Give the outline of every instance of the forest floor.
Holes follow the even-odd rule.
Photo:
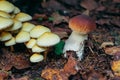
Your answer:
[[[85,42],[85,46],[83,58],[81,61],[77,61],[75,57],[71,55],[75,54],[76,53],[71,51],[67,53],[70,54],[69,58],[64,58],[63,54],[61,53],[56,53],[56,46],[51,47],[51,49],[48,54],[46,60],[38,63],[30,63],[29,58],[33,53],[28,50],[25,46],[24,44],[17,44],[13,46],[15,51],[11,51],[10,47],[5,47],[3,43],[1,41],[0,44],[0,55],[1,53],[0,59],[1,63],[0,64],[0,80],[44,80],[48,79],[49,80],[120,80],[120,27],[120,0],[80,0],[82,1],[76,0],[42,0],[44,1],[38,0],[8,0],[11,2],[15,5],[21,9],[21,11],[30,14],[33,18],[30,22],[36,25],[43,25],[51,29],[51,31],[59,35],[62,41],[64,42],[69,36],[71,32],[71,31],[68,27],[68,22],[71,17],[82,14],[86,14],[88,15],[95,20],[97,26],[96,30],[95,30],[89,34],[89,38]],[[75,69],[76,64],[78,70]]]

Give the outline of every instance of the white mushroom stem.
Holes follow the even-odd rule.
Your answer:
[[[84,40],[87,40],[87,34],[85,35],[81,34],[77,32],[73,31],[69,37],[65,42],[65,47],[64,45],[63,53],[65,53],[64,56],[67,57],[66,51],[75,51],[78,57],[78,60],[81,60],[83,52],[84,52]]]

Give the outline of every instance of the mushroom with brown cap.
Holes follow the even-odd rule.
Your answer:
[[[93,19],[92,20],[89,16],[85,15],[80,15],[76,16],[70,19],[69,22],[69,27],[72,31],[71,35],[69,37],[65,42],[65,47],[64,45],[63,53],[65,53],[64,56],[67,57],[66,51],[75,51],[77,55],[79,60],[81,60],[84,48],[84,40],[87,40],[87,36],[89,36],[87,34],[96,29],[96,25]]]

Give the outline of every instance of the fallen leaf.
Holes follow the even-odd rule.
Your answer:
[[[93,0],[82,0],[80,4],[80,5],[88,10],[92,10],[98,7],[98,4]]]
[[[13,75],[11,80],[30,80],[28,76],[24,76],[19,78],[15,78]]]
[[[58,13],[59,12],[54,12],[51,16],[54,18],[53,23],[54,24],[58,24],[62,22],[67,22],[68,24],[68,17],[63,16]]]
[[[108,19],[100,19],[96,21],[97,24],[102,25],[106,24],[110,24],[110,20]]]
[[[60,3],[55,0],[50,0],[46,2],[43,2],[41,3],[42,7],[47,9],[55,11],[60,10],[65,10],[66,8],[60,4]]]
[[[120,46],[115,46],[113,47],[109,47],[104,49],[105,53],[109,55],[116,55],[120,56]]]
[[[12,63],[15,68],[18,69],[24,69],[29,67],[30,66],[29,61],[23,56],[25,55],[20,54],[22,55],[13,55],[13,59]]]
[[[76,6],[78,2],[77,0],[68,0],[70,1],[66,0],[58,0],[69,5]]]
[[[71,56],[73,55],[70,55],[68,59],[68,61],[65,65],[63,69],[64,69],[64,71],[70,75],[75,75],[77,72],[76,68],[77,64],[77,63],[76,59]]]
[[[114,21],[114,19],[109,22],[114,25],[119,27],[120,29],[120,20],[116,19]]]
[[[93,70],[91,71],[90,71],[83,76],[83,79],[86,80],[97,80],[95,79],[100,80],[106,80],[106,77],[105,77],[100,73],[94,70]]]
[[[2,49],[3,52],[0,59],[1,63],[0,64],[0,69],[8,71],[9,70],[13,67],[15,67],[17,69],[21,69],[28,68],[30,65],[28,59],[26,59],[23,53],[19,54],[12,53],[5,49]]]
[[[118,3],[120,3],[120,0],[113,0],[113,2]]]
[[[106,48],[108,46],[113,46],[115,44],[112,42],[103,42],[100,47],[101,48]]]
[[[33,20],[39,19],[40,18],[47,19],[47,16],[45,14],[41,14],[35,13],[33,17]]]
[[[120,76],[120,60],[116,60],[118,61],[112,61],[111,66],[111,67],[113,71],[116,76]]]
[[[96,11],[102,11],[106,10],[106,7],[102,5],[99,5],[96,9]]]
[[[5,80],[8,76],[8,72],[0,70],[0,80]]]
[[[2,51],[0,59],[1,63],[0,64],[0,69],[8,71],[9,70],[12,68],[12,64],[11,61],[12,57],[11,53],[10,53],[4,49],[2,49]]]
[[[43,70],[41,75],[44,79],[51,80],[62,80],[62,78],[59,73],[60,72],[59,69],[53,69],[49,68],[44,70]]]

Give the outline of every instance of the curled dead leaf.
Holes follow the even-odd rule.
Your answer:
[[[113,61],[111,65],[111,67],[114,73],[114,75],[119,76],[120,76],[120,60],[116,60],[118,61]]]
[[[25,55],[13,55],[14,61],[12,61],[13,65],[16,69],[21,69],[28,68],[30,66],[29,61],[23,56]]]
[[[43,70],[41,75],[44,79],[51,80],[63,80],[61,75],[60,74],[60,70],[58,69],[53,69],[49,68],[44,70]]]
[[[118,3],[120,3],[120,0],[113,0],[113,2]]]
[[[116,55],[120,56],[120,46],[115,46],[113,47],[109,47],[104,49],[105,53],[109,55]]]
[[[105,77],[100,73],[97,71],[93,70],[91,71],[90,71],[83,76],[83,79],[86,80],[97,80],[95,79],[100,80],[106,80],[106,77]]]
[[[88,10],[92,10],[98,7],[98,4],[93,0],[82,0],[82,3],[81,1],[80,5]]]
[[[106,48],[106,46],[113,46],[115,44],[112,42],[103,42],[100,47],[101,48]]]
[[[41,14],[35,13],[33,17],[33,20],[41,18],[47,19],[48,18],[45,14]]]
[[[68,22],[68,20],[69,18],[61,15],[57,12],[54,12],[52,15],[53,19],[54,17],[53,24],[58,24],[62,22]]]
[[[71,56],[70,56],[67,63],[65,65],[63,69],[57,69],[47,68],[43,70],[41,75],[44,79],[49,80],[68,80],[69,76],[74,75],[78,72],[77,71],[75,68],[76,64],[77,66],[77,61]]]
[[[64,71],[70,75],[75,75],[77,72],[76,68],[77,64],[77,61],[74,59],[76,58],[74,58],[71,56],[70,56],[67,63],[66,63],[64,67]]]
[[[0,65],[0,69],[8,71],[9,70],[13,67],[15,67],[17,69],[21,69],[28,68],[30,65],[28,59],[26,59],[25,55],[23,53],[19,54],[15,54],[8,51],[4,49],[3,50],[2,49],[3,53],[1,56],[0,61],[1,61]]]
[[[10,76],[13,78],[10,80],[29,80],[29,77],[28,76],[24,76],[19,78],[15,78],[14,76]]]
[[[60,3],[55,0],[51,0],[44,2],[44,0],[41,4],[41,5],[43,8],[47,8],[47,9],[55,11],[60,10],[65,10],[66,8],[60,4]]]
[[[0,80],[5,80],[8,76],[8,72],[0,70]]]

